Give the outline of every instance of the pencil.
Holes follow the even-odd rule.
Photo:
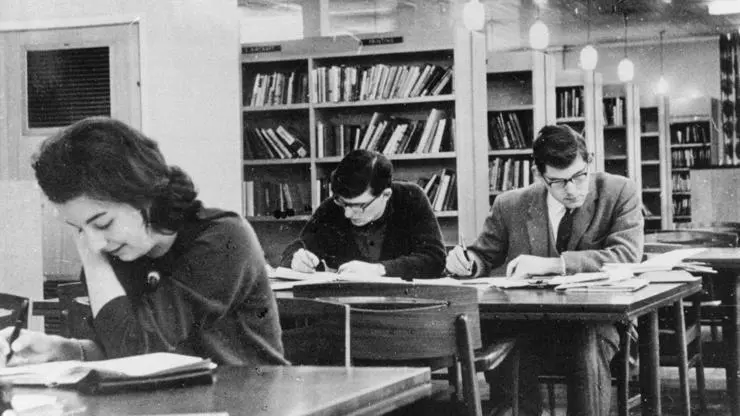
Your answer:
[[[20,334],[20,332],[25,323],[29,307],[29,303],[28,299],[24,299],[22,304],[19,310],[17,315],[15,324],[14,329],[8,341],[9,346],[16,341]],[[6,357],[6,363],[12,358],[13,354],[12,347]]]

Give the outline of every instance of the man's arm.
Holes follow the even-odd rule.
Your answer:
[[[615,200],[615,204],[613,212],[613,218],[610,222],[611,226],[607,230],[600,248],[580,251],[567,251],[562,254],[566,268],[566,273],[589,272],[597,271],[607,262],[623,263],[638,262],[642,260],[644,240],[644,221],[640,206],[639,195],[635,184],[631,181],[625,181]]]
[[[490,271],[499,266],[505,262],[509,247],[508,229],[505,224],[504,212],[504,208],[501,202],[501,198],[496,198],[494,202],[489,215],[486,219],[481,233],[472,245],[468,247],[469,253],[475,255],[470,258],[476,263],[476,272],[474,277],[481,276],[487,276]]]
[[[300,249],[304,249],[309,251],[316,255],[320,255],[318,248],[322,247],[322,242],[324,232],[332,227],[323,220],[327,217],[324,205],[322,203],[303,228],[300,233],[300,235],[285,248],[281,256],[280,265],[284,267],[290,268],[294,253]],[[339,265],[333,264],[332,267],[336,267]]]
[[[407,214],[404,216],[414,224],[408,229],[411,234],[410,242],[411,246],[409,254],[401,255],[392,259],[380,262],[385,269],[385,274],[389,276],[401,276],[407,278],[437,278],[441,276],[444,270],[445,258],[445,251],[439,224],[428,199],[420,188],[414,186],[414,191],[409,191],[410,197],[406,204]]]

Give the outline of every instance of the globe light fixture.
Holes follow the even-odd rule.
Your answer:
[[[587,70],[595,70],[598,60],[598,53],[594,46],[589,44],[582,48],[580,55],[580,65],[582,69]]]
[[[463,7],[463,23],[466,28],[472,31],[479,31],[483,29],[485,25],[485,6],[478,0],[469,0]]]
[[[617,72],[619,80],[623,82],[627,82],[631,81],[634,77],[634,64],[628,57],[624,57],[619,63],[617,68]]]
[[[655,89],[657,93],[661,95],[665,95],[668,91],[669,87],[664,75],[664,61],[663,39],[665,30],[661,30],[660,33],[660,76]]]
[[[625,12],[624,17],[624,57],[619,63],[617,69],[617,73],[618,77],[621,82],[630,82],[634,77],[634,65],[632,61],[628,58],[627,53],[627,15]]]
[[[598,60],[598,53],[594,46],[590,43],[591,23],[590,19],[591,11],[591,0],[588,1],[587,18],[587,45],[583,47],[580,53],[580,65],[582,69],[587,70],[595,70]]]
[[[546,49],[549,44],[549,30],[547,26],[541,20],[537,19],[530,28],[529,33],[529,42],[532,49],[538,50],[542,50]]]

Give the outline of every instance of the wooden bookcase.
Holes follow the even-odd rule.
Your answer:
[[[458,109],[472,106],[471,75],[459,62],[472,62],[471,37],[460,36],[465,47],[454,45],[424,49],[399,45],[381,45],[357,49],[357,45],[339,46],[329,41],[295,41],[282,44],[280,53],[262,53],[261,49],[243,45],[241,62],[242,88],[244,214],[257,231],[269,262],[275,265],[284,246],[296,237],[314,209],[329,195],[329,177],[344,155],[354,148],[367,148],[385,153],[394,165],[394,179],[417,183],[427,190],[442,230],[445,244],[457,244],[459,220],[458,195],[468,191],[457,187],[471,171],[468,167],[458,170],[462,157],[457,150],[461,147],[471,148],[473,119],[468,115],[457,120]],[[465,198],[460,205],[467,207],[472,203]]]
[[[512,53],[490,55],[487,60],[486,84],[487,88],[487,124],[489,191],[489,204],[501,192],[526,186],[534,181],[531,172],[531,150],[532,142],[538,131],[545,125],[555,121],[554,81],[554,66],[552,56],[539,52],[518,52]]]
[[[639,94],[636,86],[630,83],[623,84],[610,84],[602,86],[602,105],[603,149],[604,171],[631,178],[641,189],[641,171],[640,167],[641,155],[641,149],[639,145],[640,127]]]
[[[640,139],[642,191],[642,200],[646,231],[652,230],[669,229],[672,223],[672,208],[671,199],[669,195],[671,186],[669,140],[669,105],[667,96],[658,97],[657,102],[653,105],[640,108]]]
[[[589,149],[594,155],[594,162],[592,166],[592,171],[604,171],[604,149],[602,121],[602,75],[593,71],[569,70],[556,73],[555,103],[556,114],[555,123],[560,124],[567,124],[577,131],[584,135]]]
[[[717,164],[720,150],[719,135],[719,101],[713,98],[704,97],[694,100],[671,103],[670,132],[669,143],[670,159],[672,218],[674,224],[691,221],[691,191],[690,169],[696,167],[706,167]]]

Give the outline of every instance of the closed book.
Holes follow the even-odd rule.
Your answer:
[[[167,352],[157,352],[120,358],[97,361],[63,361],[4,368],[0,370],[0,380],[19,386],[44,386],[75,389],[85,394],[99,394],[114,393],[131,390],[149,390],[159,388],[169,388],[199,384],[209,384],[213,382],[213,371],[216,365],[209,359]]]

